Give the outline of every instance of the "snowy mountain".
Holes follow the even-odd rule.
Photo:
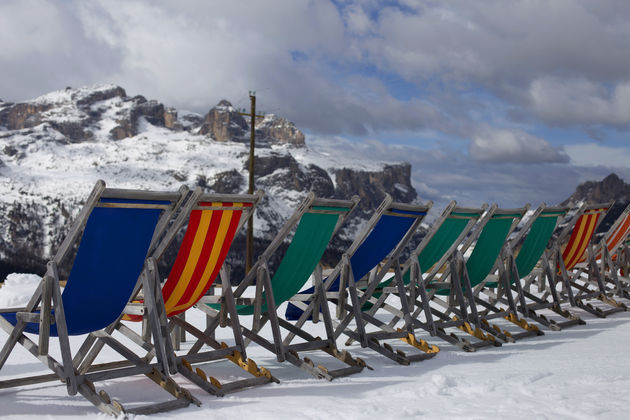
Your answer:
[[[42,272],[46,260],[65,234],[69,222],[76,213],[97,179],[103,179],[113,188],[176,189],[183,184],[193,187],[198,185],[209,191],[236,193],[247,192],[249,124],[228,101],[222,101],[205,115],[177,110],[141,96],[128,97],[123,87],[105,85],[52,92],[25,103],[0,102],[0,210],[4,216],[0,219],[0,279],[8,272],[19,271]],[[255,218],[257,249],[261,249],[309,190],[323,197],[348,198],[357,193],[362,199],[353,227],[344,234],[349,238],[388,192],[398,201],[411,202],[418,198],[410,182],[410,165],[362,162],[350,157],[325,155],[307,147],[304,134],[286,119],[270,114],[256,123],[256,188],[265,190],[265,199]],[[241,246],[238,242],[231,257],[233,263],[240,259]]]

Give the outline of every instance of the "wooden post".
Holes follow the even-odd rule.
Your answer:
[[[251,106],[250,113],[239,112],[240,115],[250,117],[250,139],[249,162],[248,168],[249,170],[249,179],[248,194],[254,194],[254,164],[255,158],[254,154],[255,148],[255,126],[256,118],[265,118],[261,115],[256,115],[256,91],[250,91],[249,95]],[[246,259],[245,263],[246,273],[250,271],[253,266],[253,215],[248,220],[246,240]]]
[[[254,194],[254,165],[255,135],[256,101],[255,92],[251,91],[249,94],[251,105],[251,121],[250,125],[251,131],[250,140],[249,163],[249,185],[248,194]],[[253,216],[248,219],[246,247],[246,273],[249,272],[252,266],[253,256]]]

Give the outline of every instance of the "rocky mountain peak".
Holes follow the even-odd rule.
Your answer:
[[[198,134],[207,135],[218,141],[249,141],[250,131],[250,118],[240,114],[229,101],[223,99],[204,116],[203,121],[199,129]],[[265,147],[274,144],[287,144],[301,147],[305,145],[305,136],[294,124],[286,119],[269,113],[262,119],[258,119],[255,124],[257,145]]]
[[[566,200],[561,204],[566,205],[570,203],[585,202],[591,204],[614,201],[625,202],[630,202],[630,184],[625,183],[617,174],[611,173],[600,181],[588,181],[578,185],[575,192]]]
[[[626,183],[615,173],[611,173],[600,181],[588,181],[578,185],[575,192],[566,200],[561,205],[573,205],[583,202],[590,204],[614,202],[603,221],[599,224],[598,232],[606,232],[630,202],[630,184]]]
[[[199,134],[211,136],[214,140],[221,141],[230,141],[242,139],[246,138],[249,127],[246,121],[228,100],[221,100],[216,106],[211,109],[205,116],[202,124],[198,131]]]
[[[220,109],[221,109],[227,112],[231,112],[235,111],[232,105],[228,100],[224,99],[223,99],[219,101],[215,108]]]

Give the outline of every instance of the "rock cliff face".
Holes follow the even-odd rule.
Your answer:
[[[203,123],[199,129],[199,134],[205,135],[209,135],[217,141],[225,141],[240,140],[246,137],[249,126],[245,120],[232,106],[227,100],[222,100],[219,104],[210,110],[203,119]]]
[[[255,126],[256,132],[256,138],[272,144],[288,144],[301,147],[305,145],[305,137],[303,133],[295,127],[295,125],[289,121],[271,114],[263,119],[256,122]]]
[[[222,193],[242,193],[247,191],[248,167],[249,119],[245,118],[225,99],[203,115],[182,112],[141,96],[128,97],[123,87],[108,85],[52,92],[25,103],[0,102],[0,230],[0,281],[10,272],[19,271],[43,273],[46,262],[65,235],[70,223],[97,179],[104,179],[110,187],[175,190],[182,184]],[[320,156],[306,146],[304,134],[286,119],[271,114],[256,121],[256,150],[255,170],[256,188],[265,190],[265,198],[255,217],[256,251],[261,251],[308,191],[314,191],[319,197],[348,198],[357,194],[362,198],[354,220],[336,242],[340,248],[353,236],[355,228],[371,215],[387,192],[397,201],[411,202],[419,198],[410,182],[410,164],[362,165],[349,157],[347,164],[330,167],[325,156]],[[238,266],[242,261],[244,242],[240,236],[230,254],[229,263]],[[332,264],[336,257],[329,255]]]

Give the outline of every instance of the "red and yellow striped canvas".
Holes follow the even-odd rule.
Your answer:
[[[177,315],[193,306],[209,289],[218,275],[227,255],[236,233],[243,213],[243,207],[251,207],[251,203],[238,203],[222,202],[199,203],[200,209],[191,210],[188,226],[176,258],[167,280],[162,290],[167,316]],[[126,315],[125,319],[139,321],[142,317]]]
[[[607,210],[606,208],[586,210],[579,218],[576,223],[570,238],[562,254],[563,259],[566,269],[570,270],[579,262],[583,259],[589,243],[594,233],[601,214]]]

